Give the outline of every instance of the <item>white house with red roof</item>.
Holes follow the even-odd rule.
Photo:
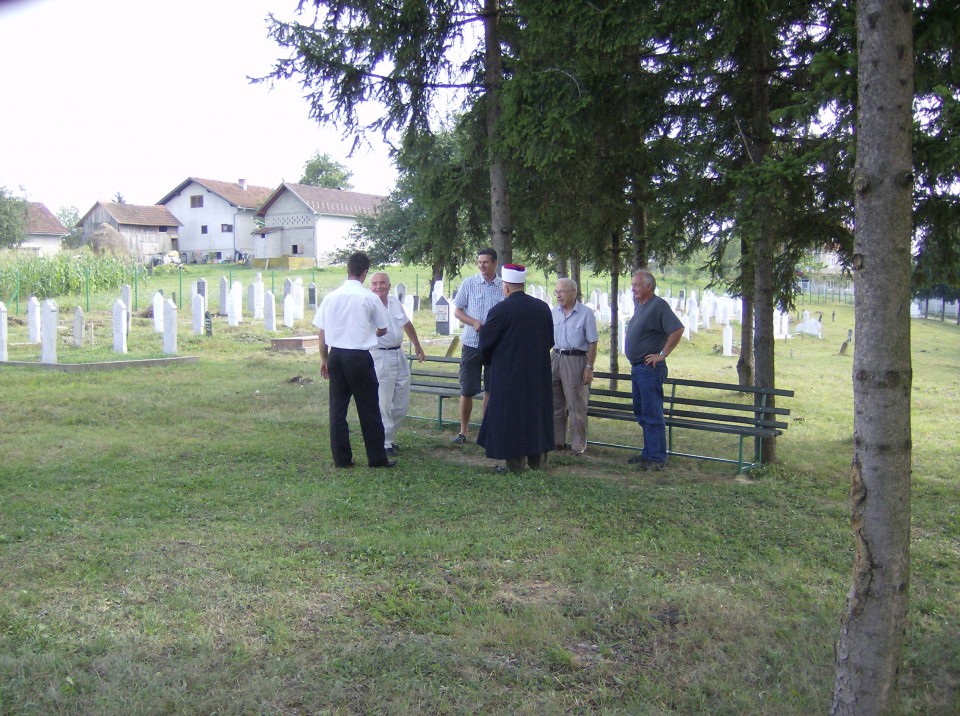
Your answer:
[[[256,213],[263,223],[263,227],[255,232],[254,259],[289,257],[310,259],[315,264],[327,264],[331,254],[346,245],[349,231],[355,225],[358,216],[373,213],[385,197],[380,196],[294,183],[284,182],[269,196]]]
[[[186,256],[187,262],[234,260],[237,252],[252,253],[254,249],[254,231],[258,226],[255,216],[257,210],[271,194],[272,188],[250,185],[242,178],[237,182],[230,182],[189,177],[156,203],[165,206],[182,224],[179,234],[179,251]]]
[[[146,206],[106,202],[97,202],[81,219],[79,223],[82,227],[82,240],[86,243],[101,224],[107,223],[124,236],[127,241],[132,256],[141,263],[156,257],[161,257],[171,251],[179,251],[178,242],[178,232],[182,223],[165,207],[156,205]]]
[[[51,256],[59,252],[63,238],[70,232],[62,223],[44,204],[37,202],[26,202],[25,241],[20,245],[19,249],[32,250],[42,256]]]

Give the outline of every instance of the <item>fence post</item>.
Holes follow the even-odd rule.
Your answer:
[[[84,270],[85,274],[86,311],[89,315],[90,309],[90,271],[89,266],[85,266]]]

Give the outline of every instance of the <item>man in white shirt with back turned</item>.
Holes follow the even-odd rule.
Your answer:
[[[389,459],[384,449],[384,430],[378,402],[378,382],[370,350],[377,348],[377,337],[387,333],[388,315],[379,298],[363,285],[370,267],[370,259],[364,252],[356,252],[349,257],[347,264],[347,281],[323,298],[313,323],[319,330],[319,337],[322,378],[330,380],[329,399],[329,422],[331,449],[335,466],[339,468],[352,468],[354,464],[346,413],[352,396],[355,402],[369,467],[396,467],[397,461]]]

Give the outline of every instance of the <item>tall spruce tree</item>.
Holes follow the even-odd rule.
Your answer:
[[[911,421],[910,281],[914,169],[912,160],[913,72],[912,5],[895,0],[861,0],[857,12],[858,83],[857,155],[854,179],[856,225],[854,262],[856,327],[853,375],[854,397],[854,447],[851,474],[851,511],[856,550],[851,587],[835,652],[836,673],[832,714],[885,714],[898,712],[898,679],[905,636],[909,588]]]
[[[495,140],[499,131],[499,91],[504,78],[503,55],[516,18],[502,0],[453,0],[446,2],[403,0],[388,3],[381,0],[315,0],[301,4],[301,17],[308,6],[313,6],[313,16],[304,21],[283,22],[272,18],[270,35],[293,54],[277,63],[270,74],[257,81],[297,78],[307,93],[312,117],[323,123],[331,123],[358,137],[365,129],[381,131],[386,137],[397,130],[408,144],[432,132],[437,105],[450,101],[454,90],[464,94],[469,107],[482,101],[486,119],[492,242],[504,261],[511,260],[512,232],[506,167]],[[361,118],[361,108],[370,103],[380,104],[384,113],[367,124]]]

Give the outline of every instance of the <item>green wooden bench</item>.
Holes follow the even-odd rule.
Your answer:
[[[443,400],[453,397],[458,403],[460,396],[459,367],[460,357],[434,356],[427,355],[424,363],[418,362],[415,356],[409,355],[411,373],[411,393],[419,393],[437,396],[437,411],[436,420],[438,429],[442,429],[444,423],[459,425],[459,417],[455,420],[444,420],[443,415]],[[409,418],[425,420],[434,420],[430,417],[407,414]],[[483,393],[479,392],[473,398],[482,398]]]
[[[667,455],[736,464],[741,473],[761,464],[760,439],[780,435],[789,427],[786,418],[790,413],[789,408],[767,405],[771,396],[788,398],[794,395],[793,390],[744,387],[737,385],[676,378],[667,378],[664,387],[664,413],[667,432]],[[596,371],[591,388],[587,414],[592,419],[609,419],[630,422],[635,425],[637,438],[643,435],[633,413],[631,383],[631,375]],[[675,449],[675,430],[693,430],[732,435],[738,438],[738,459],[682,452]],[[635,450],[642,449],[635,446],[589,440],[588,444]],[[746,460],[744,442],[754,438],[753,460]],[[605,388],[600,385],[609,381],[616,381],[617,388]]]

